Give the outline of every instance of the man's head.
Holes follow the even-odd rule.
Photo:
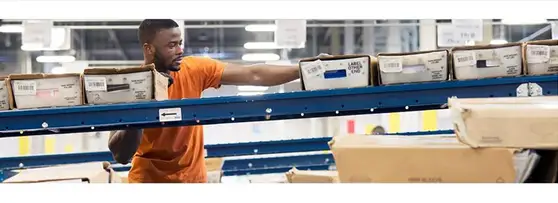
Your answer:
[[[168,19],[147,19],[141,22],[139,29],[139,40],[143,47],[144,59],[146,63],[154,63],[159,71],[177,71],[180,69],[179,65],[183,55],[181,32],[178,25],[174,20]]]

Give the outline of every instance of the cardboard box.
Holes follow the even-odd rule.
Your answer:
[[[285,174],[289,183],[339,183],[339,179],[337,171],[304,171],[298,170],[294,168],[290,170]]]
[[[168,99],[168,79],[155,70],[155,66],[151,64],[138,67],[108,68],[89,68],[84,70],[84,81],[86,96],[86,104],[101,104],[122,103],[133,102],[150,101],[155,100],[159,101]]]
[[[453,135],[433,136],[379,136],[352,135],[334,137],[330,144],[339,175],[340,183],[361,183],[365,182],[386,183],[508,183],[525,181],[538,159],[537,155],[531,151],[520,151],[515,149],[497,148],[489,148],[473,149],[461,143]]]
[[[499,45],[485,45],[456,47],[451,50],[452,60],[453,74],[455,78],[460,80],[473,79],[490,78],[503,77],[518,76],[522,74],[522,43],[509,43],[511,44]]]
[[[10,106],[13,110],[14,108],[23,109],[49,107],[62,107],[82,105],[84,103],[83,94],[83,86],[80,74],[11,74],[8,79],[8,85],[11,101]]]
[[[495,98],[464,99],[450,98],[448,103],[451,113],[455,131],[460,140],[464,143],[473,147],[506,147],[523,148],[546,149],[558,149],[558,96],[547,96],[545,97],[530,97],[524,98],[520,97],[504,98],[495,99]]]
[[[10,109],[10,104],[9,106],[10,100],[8,86],[7,77],[4,77],[0,76],[0,111],[2,110],[6,110]]]
[[[524,46],[524,67],[526,67],[526,73],[529,75],[537,75],[558,74],[558,40],[542,40],[536,41],[526,42]]]
[[[382,53],[378,54],[378,65],[381,84],[396,84],[435,81],[443,81],[448,80],[449,68],[448,59],[449,55],[449,51],[445,50],[437,50],[433,51],[429,51],[405,53]]]
[[[107,162],[91,162],[88,163],[64,165],[42,168],[27,169],[19,171],[19,173],[3,182],[4,183],[121,183],[121,178],[110,168],[110,164]]]
[[[317,90],[326,89],[345,88],[370,86],[376,84],[377,76],[374,75],[375,71],[373,71],[376,61],[374,57],[366,55],[345,55],[341,56],[333,56],[303,59],[299,63],[301,78],[302,90]]]
[[[206,158],[205,161],[207,173],[207,179],[208,183],[221,183],[221,181],[223,174],[222,168],[224,163],[224,159],[222,158]]]

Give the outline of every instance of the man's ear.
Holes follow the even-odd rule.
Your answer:
[[[147,43],[144,43],[143,46],[144,53],[151,55],[155,55],[154,54],[155,51],[153,46]]]

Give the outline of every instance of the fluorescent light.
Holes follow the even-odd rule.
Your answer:
[[[536,24],[544,24],[549,22],[545,19],[533,19],[519,18],[517,19],[502,19],[502,23],[504,24],[515,25],[519,25]]]
[[[244,44],[244,48],[247,49],[279,49],[281,48],[274,43],[276,42],[248,42]]]
[[[242,56],[242,60],[247,61],[275,61],[280,59],[280,56],[276,54],[272,53],[255,53],[251,54],[245,54]]]
[[[55,67],[51,69],[51,73],[56,74],[61,74],[66,73],[66,69],[63,67]]]
[[[270,87],[260,86],[238,86],[238,90],[242,92],[247,92],[252,91],[252,92],[256,91],[254,92],[261,91],[265,91]]]
[[[241,96],[249,96],[260,95],[264,94],[264,92],[240,92],[236,95]]]
[[[274,24],[253,24],[251,25],[247,25],[245,28],[246,31],[253,32],[272,32],[276,30],[276,25]]]
[[[501,39],[493,39],[495,40],[491,40],[490,43],[491,44],[496,45],[507,44],[508,42],[507,40]]]
[[[36,58],[37,62],[44,63],[66,63],[75,61],[75,57],[74,56],[64,55],[56,56],[52,56],[42,55],[44,56],[39,56]]]
[[[3,33],[22,33],[23,31],[23,26],[21,25],[11,25],[7,24],[9,25],[1,25],[0,28],[0,32]]]

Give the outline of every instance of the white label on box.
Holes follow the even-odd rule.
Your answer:
[[[455,53],[454,62],[455,65],[460,67],[463,66],[472,66],[476,65],[476,57],[474,52],[462,52],[458,53]]]
[[[301,69],[305,72],[307,76],[312,77],[318,76],[326,72],[325,66],[321,60],[316,60],[316,61],[309,63],[306,64],[301,67]]]
[[[85,77],[85,83],[86,91],[102,91],[106,92],[107,90],[107,81],[105,77]]]
[[[19,81],[14,81],[13,89],[14,93],[14,95],[19,96],[25,96],[36,95],[37,93],[36,87],[37,87],[36,81],[32,81],[18,80]]]
[[[558,57],[552,57],[551,59],[550,57],[550,61],[549,64],[554,65],[558,65]]]
[[[403,65],[402,58],[394,58],[390,59],[381,59],[380,68],[383,72],[391,73],[395,73],[402,72],[403,70]]]
[[[530,63],[544,63],[550,60],[550,47],[545,45],[528,45],[527,48],[527,62]]]
[[[170,108],[166,109],[159,109],[159,121],[162,122],[178,121],[182,120],[181,112],[181,108]]]

